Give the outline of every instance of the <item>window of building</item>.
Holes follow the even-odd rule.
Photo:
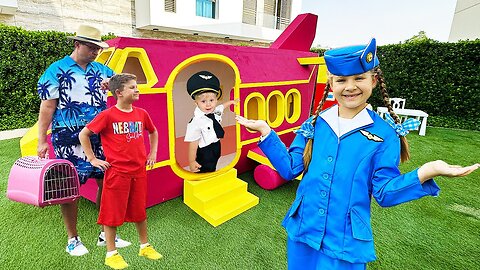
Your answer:
[[[165,10],[166,12],[170,12],[175,13],[176,11],[176,0],[165,0]]]
[[[276,0],[276,29],[283,30],[287,27],[290,22],[291,10],[291,0]]]
[[[198,16],[215,19],[216,17],[216,1],[218,0],[196,0],[196,15]]]
[[[257,0],[244,0],[243,3],[243,11],[242,22],[246,24],[255,25],[256,25],[256,13],[257,9],[256,8],[257,4]]]
[[[292,123],[296,122],[299,118],[301,113],[301,97],[300,93],[297,89],[293,88],[288,91],[285,96],[285,116],[286,120],[288,123]]]
[[[292,0],[264,0],[264,27],[276,29],[283,30],[287,27],[290,22],[291,12],[291,4]]]
[[[284,97],[280,91],[272,91],[267,98],[266,102],[268,107],[267,114],[267,123],[273,128],[280,126],[283,121],[285,115],[284,112],[285,105],[284,104]]]

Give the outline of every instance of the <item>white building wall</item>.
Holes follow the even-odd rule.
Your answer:
[[[16,0],[0,0],[0,14],[14,14],[18,8],[18,1]]]
[[[112,32],[117,35],[132,36],[132,0],[84,0],[80,1],[50,0],[18,0],[18,9],[12,14],[0,14],[0,23],[14,26],[18,26],[30,30],[51,30],[67,32],[75,32],[79,24],[86,23],[97,27],[104,33]]]
[[[455,42],[461,40],[474,40],[480,38],[480,0],[457,0],[457,3],[453,20],[449,37],[449,42]]]
[[[196,16],[196,7],[195,0],[176,0],[176,13],[165,12],[164,5],[164,0],[135,0],[136,18],[136,27],[140,29],[156,30],[189,34],[207,35],[218,37],[226,37],[243,40],[252,40],[264,42],[269,42],[274,40],[280,35],[281,31],[274,29],[263,27],[261,23],[262,19],[263,0],[257,1],[257,6],[262,8],[257,10],[258,14],[257,19],[257,25],[250,25],[242,23],[243,7],[243,0],[217,0],[217,12],[218,16],[214,19]],[[301,0],[294,0],[292,1],[301,3]]]
[[[8,25],[17,26],[30,30],[50,30],[74,33],[80,24],[88,24],[99,28],[103,34],[112,33],[119,36],[130,36],[153,37],[167,39],[174,39],[222,42],[230,43],[230,40],[259,42],[266,44],[275,40],[280,35],[281,30],[264,27],[264,0],[257,0],[257,14],[256,25],[242,24],[243,8],[243,0],[217,0],[217,18],[213,19],[196,16],[196,0],[176,0],[176,13],[165,12],[165,0],[68,0],[0,0],[0,23]],[[291,21],[299,14],[303,0],[292,0]],[[192,36],[195,32],[199,36]],[[159,31],[151,31],[156,28]],[[224,38],[229,36],[229,40]]]

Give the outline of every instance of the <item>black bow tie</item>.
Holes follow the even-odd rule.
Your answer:
[[[219,122],[215,119],[215,115],[212,113],[208,114],[204,114],[213,121],[213,127],[216,134],[217,138],[220,138],[219,139],[224,137],[224,131],[222,127]]]

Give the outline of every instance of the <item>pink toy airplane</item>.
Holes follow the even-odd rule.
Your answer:
[[[316,32],[317,16],[312,14],[300,14],[269,48],[265,48],[194,42],[120,37],[107,41],[111,47],[98,56],[97,61],[106,64],[117,73],[125,72],[135,74],[141,95],[140,100],[134,105],[148,110],[159,132],[159,145],[156,166],[147,172],[148,180],[147,207],[184,195],[184,202],[212,224],[218,224],[228,218],[258,203],[258,198],[248,192],[246,183],[237,179],[237,174],[254,169],[260,162],[259,173],[255,173],[255,179],[261,187],[273,189],[284,183],[257,147],[258,135],[237,124],[235,120],[236,114],[252,119],[265,119],[287,145],[294,139],[293,131],[307,119],[320,97],[314,97],[317,88],[322,95],[326,79],[323,57],[309,51]],[[222,154],[216,173],[193,173],[188,170],[188,144],[184,140],[187,124],[193,115],[194,103],[186,90],[186,82],[190,76],[201,70],[210,71],[219,78],[223,94],[220,104],[226,99],[241,99],[235,107],[226,108],[222,123],[226,136],[221,140]],[[89,181],[81,187],[80,195],[95,202],[97,188],[95,181]],[[111,95],[107,102],[108,107],[116,103]],[[32,143],[31,148],[37,149]]]

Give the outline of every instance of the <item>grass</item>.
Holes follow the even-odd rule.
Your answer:
[[[123,238],[135,242],[132,246],[122,249],[121,253],[130,265],[129,269],[286,269],[285,233],[280,224],[295,195],[299,181],[292,182],[273,191],[262,190],[254,181],[251,173],[246,173],[239,176],[248,183],[249,191],[260,198],[260,204],[218,227],[214,228],[190,209],[178,198],[147,209],[150,242],[165,256],[160,262],[151,262],[139,257],[136,232],[133,224],[126,224],[118,230]],[[372,225],[374,230],[378,260],[369,264],[369,269],[480,269],[480,198],[479,171],[462,178],[450,178],[438,177],[436,180],[442,190],[438,198],[430,197],[390,208],[381,208],[374,203],[372,207]],[[0,269],[82,269],[108,269],[102,265],[106,250],[95,245],[99,229],[96,223],[97,211],[94,204],[84,199],[79,200],[79,232],[90,253],[82,257],[70,257],[65,252],[66,237],[58,205],[42,208],[10,201],[5,196],[10,168],[16,159],[20,156],[19,139],[0,141],[0,192]],[[428,161],[442,159],[450,163],[466,165],[480,162],[480,132],[430,128],[424,138],[415,133],[408,135],[413,159],[401,166],[403,172],[413,169]]]

